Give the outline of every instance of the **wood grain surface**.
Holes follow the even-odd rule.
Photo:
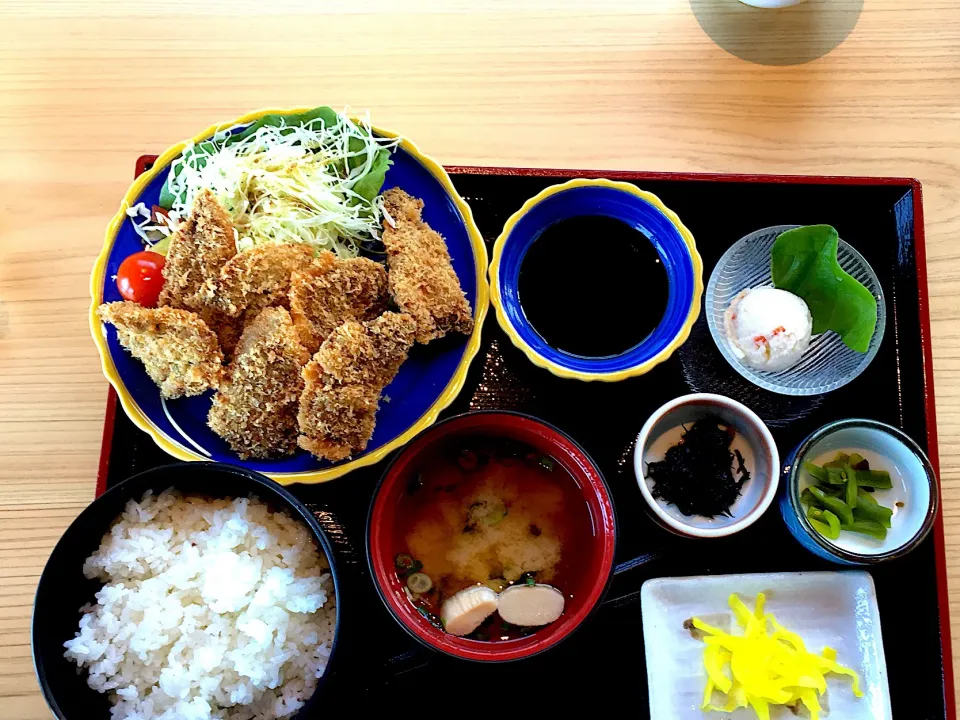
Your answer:
[[[87,329],[88,273],[139,154],[160,150],[210,124],[261,106],[328,105],[370,110],[377,124],[406,134],[444,163],[657,170],[914,176],[924,184],[941,462],[953,615],[960,621],[960,62],[960,0],[816,0],[787,11],[745,10],[733,0],[387,0],[324,1],[168,0],[164,3],[101,0],[0,1],[0,719],[50,718],[32,671],[28,632],[34,587],[49,552],[61,533],[93,496],[107,385]]]

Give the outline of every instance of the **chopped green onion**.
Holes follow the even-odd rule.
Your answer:
[[[424,573],[420,572],[416,572],[408,576],[406,583],[411,592],[420,594],[428,592],[432,589],[433,583],[430,577]]]

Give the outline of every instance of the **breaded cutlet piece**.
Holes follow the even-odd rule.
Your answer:
[[[324,385],[326,380],[318,365],[312,361],[303,369],[306,386],[298,419],[301,430],[310,434],[300,434],[297,441],[299,446],[319,458],[334,462],[349,458],[353,453],[364,451],[375,428],[376,413],[379,407],[380,389],[365,385]]]
[[[209,190],[204,189],[197,196],[190,214],[171,237],[163,273],[165,280],[159,299],[159,305],[199,310],[206,305],[205,297],[212,292],[222,266],[236,255],[235,231],[229,216]]]
[[[314,354],[332,331],[347,320],[371,321],[387,309],[387,274],[383,266],[367,258],[338,259],[331,251],[324,251],[306,268],[292,274],[289,295],[291,316],[300,336],[302,344]]]
[[[415,320],[409,314],[386,312],[373,320],[364,322],[348,321],[340,325],[323,343],[313,359],[321,365],[325,374],[333,381],[345,385],[355,385],[386,386],[393,378],[406,358],[414,339],[416,329]]]
[[[102,321],[114,325],[120,342],[131,354],[142,362],[147,373],[158,386],[163,397],[168,399],[197,395],[218,386],[222,370],[222,356],[217,336],[197,314],[186,310],[167,307],[145,308],[134,302],[125,301],[102,304],[96,312]]]
[[[307,267],[313,261],[314,251],[310,246],[299,244],[282,244],[278,245],[260,245],[239,253],[222,266],[215,285],[204,289],[203,297],[208,304],[221,310],[230,317],[238,316],[262,295],[288,294],[292,273]]]
[[[289,310],[289,302],[288,293],[280,292],[256,296],[238,317],[230,317],[221,310],[211,307],[206,307],[197,312],[205,322],[218,335],[225,362],[232,360],[236,346],[245,327],[253,321],[262,310],[268,307],[282,307]]]
[[[235,355],[213,401],[208,417],[208,424],[242,458],[256,457],[261,458],[292,453],[296,450],[298,401],[303,387],[302,368],[310,356],[300,343],[287,310],[279,307],[270,307],[261,311],[254,320],[245,327],[235,350]]]
[[[334,461],[340,460],[365,449],[373,433],[380,395],[384,387],[393,380],[415,339],[416,322],[411,315],[388,312],[371,321],[361,322],[350,320],[339,326],[324,342],[314,357],[303,369],[304,389],[300,398],[298,420],[300,432],[298,444],[318,457]]]
[[[232,359],[234,350],[241,334],[244,324],[244,316],[237,318],[228,317],[225,313],[214,308],[205,307],[195,311],[205,323],[217,336],[225,363]]]
[[[382,238],[388,254],[389,288],[394,301],[402,312],[411,314],[417,322],[416,341],[425,344],[450,332],[472,333],[474,324],[472,311],[453,268],[448,249],[442,237],[421,219],[423,201],[412,197],[399,188],[393,188],[383,193],[384,207],[394,222],[384,219]]]

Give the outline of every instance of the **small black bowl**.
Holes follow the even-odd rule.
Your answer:
[[[337,618],[330,661],[334,661],[342,625],[341,592],[331,543],[313,514],[287,490],[265,476],[253,471],[220,463],[191,462],[161,466],[136,475],[120,483],[92,502],[69,527],[55,547],[42,573],[34,603],[32,622],[32,646],[34,665],[43,694],[55,716],[61,720],[107,720],[111,717],[108,697],[93,690],[86,683],[86,671],[79,672],[75,663],[65,658],[63,643],[76,635],[83,605],[95,601],[94,595],[103,586],[100,581],[87,579],[82,572],[84,561],[97,550],[103,537],[131,499],[140,500],[148,489],[158,494],[172,487],[186,494],[216,498],[254,495],[274,510],[282,511],[306,525],[328,558],[337,602]],[[332,667],[329,663],[312,697],[294,717],[307,717],[330,679]]]

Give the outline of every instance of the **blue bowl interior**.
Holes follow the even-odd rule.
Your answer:
[[[585,373],[610,373],[634,367],[648,361],[664,350],[682,329],[694,299],[695,285],[694,268],[689,249],[676,227],[658,208],[640,197],[618,189],[602,186],[579,186],[556,193],[533,206],[513,227],[502,248],[498,281],[503,310],[518,335],[536,354],[564,368]],[[565,219],[583,215],[605,216],[618,219],[637,229],[652,243],[659,255],[668,277],[669,297],[665,313],[659,324],[649,336],[630,350],[615,356],[599,358],[582,357],[553,348],[541,337],[528,321],[518,300],[518,286],[520,270],[526,252],[537,238],[550,226]],[[586,241],[585,251],[602,253],[602,238],[591,238]],[[645,308],[637,308],[637,313],[643,313]]]
[[[425,345],[415,345],[393,382],[384,390],[374,433],[365,452],[353,457],[357,458],[374,451],[409,429],[434,403],[452,379],[464,355],[468,341],[467,336],[456,334]],[[467,298],[475,311],[477,298],[476,261],[464,218],[442,185],[418,159],[400,147],[393,155],[393,165],[387,173],[384,190],[398,186],[424,201],[423,219],[445,238],[454,267]],[[211,460],[236,463],[266,473],[300,473],[331,467],[331,462],[318,460],[305,451],[298,451],[295,455],[276,459],[241,461],[225,442],[207,427],[206,420],[213,392],[200,396],[167,401],[167,408],[178,426],[200,446],[209,452]],[[123,349],[112,326],[103,326],[109,351],[124,386],[142,411],[160,431],[189,450],[195,450],[166,417],[157,387],[145,372],[142,364]],[[123,259],[144,247],[128,218],[121,226],[109,255],[103,289],[103,302],[121,301],[114,278]],[[168,174],[164,171],[152,180],[138,198],[149,207],[158,202],[160,190]]]

